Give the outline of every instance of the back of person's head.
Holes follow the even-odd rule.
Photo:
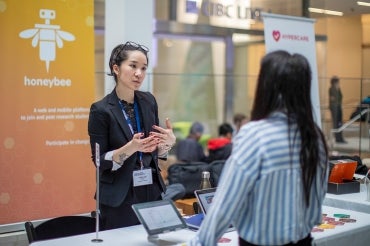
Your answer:
[[[204,129],[203,125],[199,122],[195,122],[191,125],[190,132],[188,132],[192,135],[198,134],[202,135],[204,131]]]
[[[303,56],[299,54],[291,54],[285,51],[280,50],[269,53],[262,59],[261,66],[258,78],[258,83],[251,117],[253,121],[267,118],[272,112],[277,111],[284,112],[288,118],[288,125],[296,124],[301,137],[300,161],[302,172],[303,185],[306,205],[309,205],[309,194],[312,181],[316,174],[317,168],[320,164],[318,140],[321,140],[327,153],[324,136],[315,123],[313,117],[311,99],[311,71],[308,60]]]
[[[308,62],[306,58],[299,54],[294,54],[292,55],[285,51],[281,50],[269,53],[262,59],[258,80],[257,88],[252,113],[252,120],[258,120],[266,117],[272,112],[278,110],[286,110],[289,116],[290,113],[308,116],[313,123],[312,114],[310,93],[311,89],[311,70]]]
[[[244,114],[240,113],[236,113],[238,114],[235,114],[233,118],[233,122],[236,128],[236,132],[237,131],[241,128],[241,126],[248,122],[248,117]]]
[[[238,124],[245,120],[247,118],[246,115],[240,113],[236,113],[238,114],[235,114],[233,118],[233,122],[234,124]]]
[[[331,85],[334,85],[339,83],[339,77],[335,76],[333,76],[330,81]]]
[[[220,125],[218,131],[219,129],[219,136],[223,136],[232,135],[233,131],[233,130],[232,126],[228,123],[224,123]]]

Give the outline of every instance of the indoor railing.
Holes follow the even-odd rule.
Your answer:
[[[362,124],[366,127],[366,131],[368,135],[369,139],[369,152],[370,150],[370,129],[369,127],[370,123],[369,118],[370,120],[370,105],[366,104],[359,105],[362,110],[348,121],[345,123],[340,127],[335,129],[335,128],[330,130],[330,146],[333,150],[335,139],[334,137],[335,133],[339,133],[343,132],[347,129],[348,129],[352,126],[359,121],[361,122],[361,117],[362,119],[365,114],[365,124]],[[360,126],[361,128],[361,123]]]

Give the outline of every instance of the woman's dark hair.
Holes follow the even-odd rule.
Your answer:
[[[309,206],[309,200],[310,188],[320,162],[318,141],[320,138],[324,146],[326,154],[327,150],[325,139],[321,131],[314,122],[311,100],[311,70],[308,61],[304,56],[297,54],[292,55],[285,51],[280,50],[269,53],[262,59],[261,66],[258,78],[258,83],[250,120],[254,121],[266,118],[274,111],[280,111],[286,113],[288,120],[288,130],[292,124],[296,123],[301,137],[300,163],[302,170],[303,185],[306,205]]]
[[[117,75],[114,73],[113,68],[114,65],[120,66],[122,62],[124,62],[128,57],[128,51],[133,51],[137,50],[142,52],[146,57],[147,61],[147,64],[149,64],[149,61],[147,53],[149,52],[149,50],[146,46],[138,44],[134,42],[130,41],[129,41],[124,44],[120,44],[118,45],[112,50],[109,62],[110,73],[107,75],[114,76],[115,81],[117,82]]]

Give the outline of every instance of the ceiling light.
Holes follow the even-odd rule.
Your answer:
[[[315,8],[308,8],[309,11],[314,13],[318,13],[332,15],[343,16],[343,12],[336,11],[323,9]]]
[[[361,6],[365,6],[370,7],[370,3],[367,2],[357,1],[357,4]]]

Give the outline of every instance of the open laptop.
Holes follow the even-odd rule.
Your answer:
[[[196,214],[192,216],[185,218],[185,220],[187,224],[190,229],[199,229],[200,226],[205,216],[209,210],[216,192],[216,187],[212,188],[199,190],[195,190],[194,193],[197,199],[197,201],[202,213]],[[227,232],[235,230],[234,226],[230,226],[227,230]]]
[[[183,229],[188,228],[187,225],[174,204],[172,200],[161,200],[157,201],[135,204],[133,204],[132,207],[142,225],[143,225],[148,235],[148,241],[158,245],[174,245],[183,242],[181,241],[171,241],[159,239],[158,235],[164,233]]]

